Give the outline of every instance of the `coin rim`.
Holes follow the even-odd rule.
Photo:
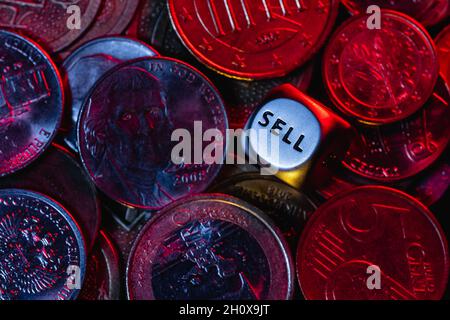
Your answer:
[[[326,214],[329,207],[347,197],[355,192],[364,191],[380,191],[395,197],[401,198],[416,207],[420,212],[430,223],[433,228],[436,232],[437,237],[440,241],[444,253],[443,257],[444,275],[442,282],[446,284],[439,288],[440,292],[439,297],[442,298],[447,290],[447,285],[449,278],[450,265],[449,264],[449,251],[448,242],[444,231],[440,223],[432,212],[423,204],[418,200],[405,192],[390,187],[377,185],[366,185],[353,188],[347,191],[338,194],[334,196],[320,206],[308,221],[303,231],[297,246],[295,262],[296,274],[299,286],[302,293],[306,300],[311,300],[314,298],[308,298],[309,294],[302,285],[301,281],[304,277],[302,275],[304,270],[302,267],[304,247],[311,231],[314,230],[315,223],[321,216]]]
[[[257,220],[270,231],[275,241],[276,241],[285,260],[287,272],[287,290],[285,300],[291,300],[294,294],[295,272],[295,266],[293,257],[289,246],[281,232],[266,214],[256,207],[244,201],[229,195],[218,193],[205,193],[183,198],[176,201],[159,211],[140,231],[132,247],[128,258],[125,275],[127,298],[129,300],[133,300],[130,285],[131,264],[136,252],[138,246],[148,230],[160,219],[169,212],[177,207],[191,202],[204,201],[208,201],[219,202],[236,207],[244,211]]]

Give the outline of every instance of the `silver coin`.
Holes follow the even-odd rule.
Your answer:
[[[70,214],[61,206],[51,199],[38,193],[17,189],[2,189],[0,193],[0,300],[67,300],[76,298],[83,282],[86,264],[85,247],[81,232]]]
[[[202,134],[210,129],[218,130],[225,140],[228,124],[223,101],[216,89],[202,74],[183,62],[167,58],[143,58],[120,65],[99,80],[84,103],[78,124],[78,143],[83,164],[98,188],[110,198],[120,203],[133,207],[144,209],[159,209],[179,198],[202,192],[210,185],[221,168],[221,164],[207,163],[201,159],[197,165],[191,154],[191,160],[175,164],[172,160],[172,150],[179,142],[171,141],[174,129],[182,129],[189,134],[194,145],[191,150],[204,149],[214,143],[215,149],[225,155],[226,141],[219,141],[208,142],[202,141],[197,145],[195,123],[201,123]]]
[[[60,75],[50,57],[34,42],[17,34],[0,29],[0,176],[4,176],[17,171],[27,166],[38,158],[51,143],[60,125],[63,109],[63,93]]]
[[[81,46],[65,59],[63,63],[64,80],[67,85],[68,94],[68,103],[71,121],[65,140],[68,146],[75,151],[78,151],[76,140],[76,125],[82,104],[95,82],[108,71],[120,63],[134,59],[144,57],[148,57],[157,55],[154,49],[142,42],[133,39],[122,37],[103,37],[91,41]]]

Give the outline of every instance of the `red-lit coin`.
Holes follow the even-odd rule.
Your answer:
[[[367,9],[370,5],[376,5],[381,8],[395,10],[409,15],[422,23],[422,24],[427,26],[437,24],[448,16],[450,5],[448,0],[416,0],[412,1],[398,0],[342,0],[342,2],[352,14],[356,14],[365,13]]]
[[[401,122],[378,127],[359,126],[358,130],[360,135],[351,146],[343,162],[345,167],[362,176],[367,178],[385,182],[400,180],[414,176],[432,164],[444,151],[450,138],[450,111],[449,107],[450,97],[448,88],[441,77],[432,96],[423,109],[413,116]]]
[[[337,13],[338,1],[334,0],[275,1],[261,0],[229,0],[223,1],[201,0],[169,0],[169,10],[173,24],[180,37],[188,49],[203,63],[220,73],[233,77],[248,79],[257,79],[279,77],[287,74],[303,64],[318,50],[328,35],[334,23]]]
[[[395,187],[408,193],[427,206],[431,206],[441,199],[450,185],[450,167],[449,160],[444,158],[440,160],[431,167],[413,179],[408,179],[400,183],[390,184],[386,185]],[[373,184],[370,180],[357,176],[341,167],[333,173],[328,182],[319,187],[316,191],[321,197],[327,200],[341,193],[346,192],[354,187]]]
[[[299,281],[304,296],[308,299],[350,300],[367,299],[389,300],[394,299],[441,299],[447,284],[449,268],[447,242],[440,226],[428,209],[418,201],[406,194],[391,188],[371,186],[354,189],[332,199],[318,209],[307,225],[299,244],[297,255],[297,269]]]
[[[441,74],[445,81],[449,84],[450,82],[450,24],[439,34],[435,41],[438,53]]]
[[[55,52],[63,49],[69,45],[79,37],[91,24],[94,20],[102,0],[81,0],[77,1],[69,0],[53,0],[23,1],[9,0],[7,1],[0,1],[0,27],[12,28],[17,31],[23,31],[34,39],[38,39],[45,47]],[[77,12],[68,10],[70,5],[76,5],[79,9],[80,16],[79,19],[80,24],[79,29],[76,24],[77,20],[75,16]]]
[[[375,124],[384,124],[401,120],[411,115],[421,108],[432,93],[439,73],[437,54],[432,40],[425,29],[412,19],[405,15],[384,9],[382,13],[382,24],[381,29],[369,29],[367,25],[368,15],[363,15],[352,18],[339,28],[331,39],[324,56],[323,69],[326,87],[333,101],[341,111],[362,121]]]

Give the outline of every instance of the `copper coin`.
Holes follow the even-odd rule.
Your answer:
[[[78,297],[79,300],[119,300],[120,296],[120,285],[119,258],[118,253],[108,235],[103,231],[101,231],[95,247],[88,260],[86,270],[86,275],[83,286]]]
[[[416,0],[412,1],[398,0],[342,0],[342,2],[352,14],[358,14],[365,13],[367,9],[370,5],[376,5],[384,9],[389,9],[405,13],[409,15],[422,23],[423,25],[428,26],[436,24],[440,22],[447,17],[450,9],[450,4],[448,0]]]
[[[427,206],[433,205],[441,199],[450,185],[450,167],[448,159],[439,159],[433,166],[422,172],[416,177],[399,182],[393,183],[387,183],[386,186],[395,187],[406,192]],[[327,200],[341,193],[346,192],[354,187],[375,184],[371,180],[360,177],[342,167],[338,167],[333,173],[333,176],[324,184],[318,187],[316,191],[320,197]]]
[[[201,124],[201,139],[208,128],[218,130],[225,141],[228,124],[223,102],[215,87],[199,72],[182,62],[167,58],[143,58],[121,64],[99,80],[84,103],[78,124],[78,142],[81,158],[85,167],[98,188],[110,198],[126,205],[143,209],[159,209],[179,198],[204,191],[212,182],[221,168],[221,164],[207,162],[190,155],[177,164],[172,161],[172,149],[180,143],[171,141],[172,134],[175,129],[184,129],[194,140],[199,138],[194,132],[196,122]],[[203,150],[212,143],[201,141],[190,150]],[[226,142],[216,141],[211,142],[225,154]]]
[[[0,173],[0,177],[10,174],[27,166],[38,158],[51,143],[60,125],[63,111],[63,97],[62,82],[56,67],[47,54],[36,44],[30,40],[11,32],[0,30]]]
[[[441,74],[445,81],[450,85],[450,24],[439,34],[435,41],[436,43],[440,65]]]
[[[88,251],[92,248],[98,234],[101,218],[101,211],[96,191],[89,177],[71,154],[60,146],[54,145],[37,161],[27,168],[15,174],[5,178],[0,179],[0,188],[14,188],[25,189],[44,193],[59,202],[70,211],[74,218],[81,227]]]
[[[127,283],[128,297],[133,300],[152,300],[156,299],[183,300],[201,299],[226,300],[267,300],[288,299],[292,296],[293,274],[291,259],[288,249],[281,235],[263,215],[259,210],[232,197],[217,195],[199,195],[182,200],[162,210],[159,215],[147,224],[142,231],[132,250],[127,269]]]
[[[376,299],[380,300],[423,299],[429,300],[442,298],[447,284],[449,268],[447,240],[439,224],[427,208],[409,195],[387,187],[368,186],[357,188],[333,198],[318,209],[309,222],[300,241],[297,254],[297,269],[300,286],[306,299],[353,300],[363,300]],[[380,286],[376,287],[378,277]]]
[[[102,2],[99,12],[96,17],[95,21],[87,31],[72,45],[72,49],[77,47],[84,43],[99,37],[109,35],[118,35],[123,32],[131,21],[135,13],[139,3],[139,0],[108,0]]]
[[[225,100],[229,121],[230,128],[235,129],[242,129],[250,116],[272,89],[284,83],[291,83],[304,92],[310,85],[313,73],[313,63],[309,63],[304,67],[294,71],[283,77],[273,79],[254,81],[243,81],[216,76],[211,79],[220,89]],[[140,13],[138,33],[139,38],[148,42],[164,55],[178,58],[193,64],[199,63],[182,44],[171,24],[168,13],[166,0],[155,0],[145,2]]]
[[[4,0],[0,2],[0,27],[4,27],[23,32],[27,34],[34,39],[38,40],[53,52],[59,51],[70,45],[74,41],[89,27],[94,20],[102,0],[46,0],[32,1]],[[71,15],[67,9],[72,5],[76,5],[80,10],[80,15],[81,28],[69,28],[69,23],[71,23]]]
[[[208,0],[169,0],[170,17],[178,34],[186,46],[202,63],[224,75],[244,79],[260,79],[284,76],[302,65],[318,50],[327,37],[333,25],[337,14],[338,2],[334,0],[276,1],[270,1],[264,0],[252,1],[229,0],[220,2]]]
[[[296,245],[301,231],[306,222],[317,208],[317,204],[310,195],[299,191],[270,176],[262,176],[257,173],[249,173],[233,176],[221,182],[212,188],[211,191],[230,195],[243,200],[257,207],[270,217],[281,231],[290,244]]]
[[[423,109],[411,117],[400,122],[379,127],[358,126],[359,136],[351,146],[343,162],[344,166],[357,174],[370,179],[387,182],[400,180],[414,176],[434,163],[445,150],[450,138],[450,122],[449,111],[450,93],[447,85],[440,79],[432,96]]]
[[[408,16],[392,11],[382,10],[382,28],[370,30],[367,26],[367,15],[356,16],[345,23],[335,32],[327,47],[323,62],[323,70],[326,87],[334,103],[342,112],[364,122],[375,124],[382,124],[395,122],[406,118],[419,110],[430,97],[438,77],[439,69],[437,54],[432,40],[424,28]]]

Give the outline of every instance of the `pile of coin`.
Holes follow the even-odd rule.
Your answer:
[[[447,241],[450,223],[447,205],[450,169],[448,146],[450,135],[450,0],[417,1],[313,0],[82,0],[0,1],[0,300],[116,300],[120,299],[165,300],[408,299],[443,299],[448,291],[449,254]],[[229,135],[230,129],[242,132],[257,130],[261,135],[240,139]],[[180,137],[186,148],[179,152]],[[276,153],[268,145],[277,145]]]

